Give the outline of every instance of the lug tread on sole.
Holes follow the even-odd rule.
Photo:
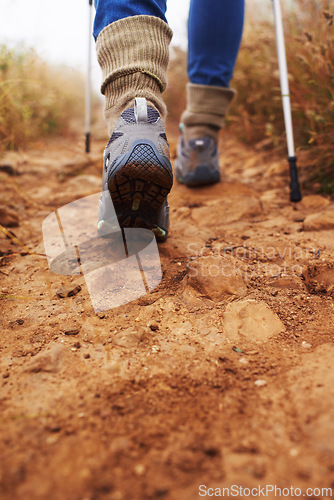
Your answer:
[[[167,181],[165,172],[161,176],[161,168],[156,166],[149,174],[145,168],[145,178],[143,178],[143,173],[142,164],[137,167],[134,164],[126,165],[118,172],[114,176],[109,182],[109,189],[112,200],[115,206],[136,199],[141,199],[151,205],[152,209],[158,210],[169,193],[172,186],[172,177]],[[160,181],[163,176],[163,183]]]

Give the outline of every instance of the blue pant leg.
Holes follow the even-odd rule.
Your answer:
[[[188,24],[188,74],[190,83],[228,87],[232,77],[242,35],[244,16],[244,0],[191,0]]]
[[[96,12],[95,16],[93,33],[95,40],[102,29],[113,22],[124,18],[139,15],[149,15],[161,18],[163,21],[167,22],[165,17],[166,7],[166,0],[94,0]]]

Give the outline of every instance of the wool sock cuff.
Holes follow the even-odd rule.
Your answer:
[[[120,113],[130,105],[135,97],[145,97],[151,105],[159,111],[162,119],[166,117],[166,107],[160,94],[167,88],[167,70],[169,59],[169,46],[172,36],[172,29],[161,19],[153,16],[141,15],[126,18],[116,21],[105,27],[98,36],[96,43],[97,58],[102,70],[103,79],[100,92],[105,95],[105,114],[109,130],[118,118]]]
[[[188,132],[188,128],[193,127],[203,131],[207,126],[208,130],[208,135],[216,135],[219,130],[224,124],[224,118],[226,115],[230,104],[236,93],[234,89],[215,86],[187,83],[187,106],[181,117],[181,121]]]

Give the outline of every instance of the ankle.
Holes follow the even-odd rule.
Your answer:
[[[187,86],[187,106],[181,117],[181,122],[185,125],[185,138],[197,138],[198,134],[202,136],[206,135],[212,137],[217,143],[219,131],[224,126],[224,118],[227,113],[229,105],[235,94],[234,89],[221,87],[188,83]]]
[[[104,114],[108,129],[109,136],[113,132],[116,123],[122,113],[127,109],[133,107],[135,97],[143,97],[147,100],[147,105],[157,110],[164,123],[167,113],[166,106],[162,98],[161,93],[155,81],[147,75],[138,72],[134,74],[124,76],[108,84],[105,90],[105,107]]]
[[[209,137],[214,140],[215,144],[218,144],[220,128],[215,126],[207,125],[192,125],[188,126],[183,126],[182,131],[183,137],[185,142],[188,142],[189,140],[198,139],[204,137]]]

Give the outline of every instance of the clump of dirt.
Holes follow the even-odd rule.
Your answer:
[[[318,262],[310,263],[305,271],[303,275],[307,289],[312,293],[316,294],[329,295],[334,297],[334,262],[330,262]]]

